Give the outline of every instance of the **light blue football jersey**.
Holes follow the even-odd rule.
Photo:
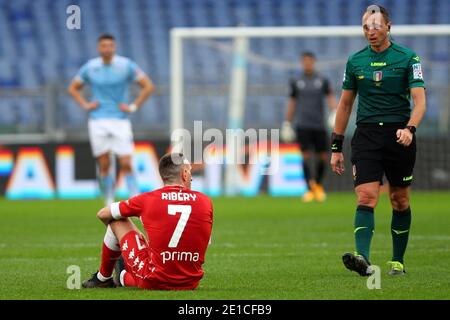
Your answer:
[[[137,80],[145,74],[142,71],[135,62],[125,57],[115,55],[110,64],[104,64],[102,58],[100,57],[89,60],[86,64],[81,67],[76,77],[76,79],[86,84],[90,85],[92,93],[91,101],[98,101],[99,105],[96,109],[92,110],[89,115],[91,119],[105,119],[107,118],[122,119],[128,118],[128,113],[121,111],[119,107],[120,103],[130,103],[129,98],[129,86],[132,82]]]

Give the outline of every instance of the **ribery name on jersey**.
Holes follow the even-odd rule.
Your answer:
[[[163,200],[182,201],[196,201],[197,195],[195,194],[179,192],[174,192],[164,193],[165,192],[161,193],[161,199]]]
[[[179,252],[175,251],[171,252],[167,251],[162,251],[164,252],[161,252],[162,259],[164,264],[168,261],[184,261],[197,262],[199,259],[199,253],[197,252]]]

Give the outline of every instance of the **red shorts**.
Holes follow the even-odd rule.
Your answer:
[[[196,288],[198,284],[198,280],[191,286],[187,286],[179,287],[161,279],[154,273],[155,267],[149,256],[149,250],[147,241],[142,234],[136,231],[130,231],[122,238],[120,243],[121,251],[124,260],[126,272],[123,277],[123,284],[127,287],[137,287],[142,289],[159,290],[191,290]]]

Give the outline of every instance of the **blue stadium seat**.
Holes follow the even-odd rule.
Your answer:
[[[151,0],[147,1],[133,0],[34,0],[0,1],[0,87],[21,86],[31,88],[50,82],[66,83],[74,76],[81,65],[96,54],[96,40],[100,32],[111,32],[117,37],[119,53],[128,56],[137,62],[154,80],[157,86],[167,86],[170,81],[170,52],[169,33],[171,27],[235,26],[241,24],[248,26],[308,26],[331,25],[360,25],[361,14],[371,1],[365,0],[220,0]],[[395,25],[410,23],[450,23],[450,0],[379,0],[378,4],[385,5],[390,11],[394,26],[393,33],[395,41],[412,48],[427,61],[448,67],[440,68],[434,65],[425,70],[431,80],[445,83],[449,81],[448,63],[450,54],[450,37],[439,37],[430,39],[395,36]],[[324,71],[334,82],[339,83],[347,55],[363,48],[366,44],[363,38],[330,38],[319,39],[252,39],[250,45],[251,51],[269,61],[297,64],[298,54],[306,50],[315,51],[320,61],[339,61],[326,67]],[[190,62],[184,65],[185,81],[191,81],[196,84],[228,84],[232,55],[196,41],[187,40],[184,48],[185,60]],[[291,69],[274,67],[252,61],[249,65],[248,75],[249,83],[266,84],[285,84]],[[225,110],[226,98],[204,96],[187,101],[187,106],[211,120],[219,122],[226,118]],[[167,125],[169,117],[169,100],[167,95],[152,98],[146,109],[156,111],[139,113],[134,119],[139,124]],[[251,97],[248,110],[256,109],[261,112],[256,117],[265,124],[279,118],[280,113],[278,107],[284,108],[284,97]],[[86,114],[66,96],[60,99],[62,116],[74,127],[86,119]],[[82,10],[82,31],[73,31],[65,29],[66,7],[70,4],[78,4]],[[35,111],[36,102],[20,102],[20,109]],[[6,100],[7,104],[19,105],[17,101]],[[0,120],[11,119],[1,114]]]
[[[36,98],[22,97],[20,98],[16,98],[16,107],[18,111],[18,124],[22,125],[26,125],[35,127],[42,126],[44,117],[43,110],[39,110],[38,105],[34,99]]]
[[[2,70],[2,72],[0,72],[0,87],[15,87],[19,86],[19,79],[16,72],[15,67],[10,62],[5,59],[1,59],[3,60],[0,60],[0,70]]]
[[[0,124],[3,126],[10,125],[10,126],[15,124],[18,122],[16,103],[15,98],[9,97],[2,97],[0,100]]]

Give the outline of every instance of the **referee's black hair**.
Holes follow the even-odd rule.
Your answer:
[[[310,57],[311,58],[316,59],[316,58],[315,54],[311,51],[305,51],[303,52],[302,52],[301,56],[302,58],[306,57]]]
[[[103,40],[110,40],[115,41],[115,37],[111,34],[107,33],[104,33],[102,34],[98,37],[97,42],[99,42]]]

